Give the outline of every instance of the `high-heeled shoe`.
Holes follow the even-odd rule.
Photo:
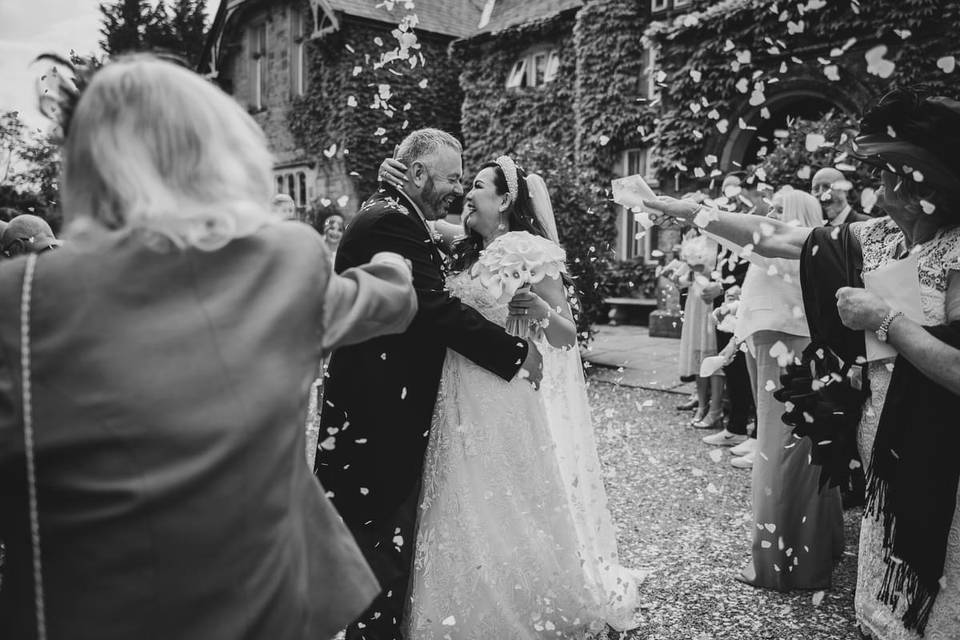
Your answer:
[[[708,414],[701,419],[691,423],[691,426],[698,429],[713,429],[722,427],[722,413],[714,414]]]

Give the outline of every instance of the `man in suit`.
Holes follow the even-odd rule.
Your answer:
[[[869,220],[870,216],[853,210],[852,206],[848,201],[848,194],[852,186],[841,171],[832,167],[824,167],[817,171],[812,178],[811,187],[811,193],[820,200],[826,226],[838,226],[842,224],[865,220]]]
[[[386,185],[366,201],[342,237],[335,263],[336,272],[368,262],[374,254],[384,251],[396,252],[410,261],[420,310],[404,334],[382,337],[334,351],[325,385],[315,472],[355,537],[383,590],[367,611],[347,631],[348,640],[389,640],[400,638],[413,552],[416,516],[424,458],[446,350],[453,349],[506,381],[519,373],[538,385],[543,364],[534,344],[510,335],[444,290],[444,258],[435,243],[427,222],[444,217],[451,203],[463,194],[461,144],[449,134],[435,129],[424,129],[412,132],[401,144],[396,155],[408,168],[403,192]]]

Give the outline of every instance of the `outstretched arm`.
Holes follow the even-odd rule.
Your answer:
[[[331,273],[328,280],[323,309],[323,350],[329,351],[338,347],[358,343],[382,335],[401,333],[411,324],[417,310],[417,299],[413,289],[411,272],[400,255],[383,252],[375,255],[369,264],[349,269],[340,274]]]
[[[663,195],[658,201],[644,201],[644,205],[661,213],[693,224],[740,247],[752,246],[753,251],[764,257],[773,258],[799,259],[803,246],[812,228],[794,226],[769,218],[724,212],[707,208],[689,200],[680,200]]]

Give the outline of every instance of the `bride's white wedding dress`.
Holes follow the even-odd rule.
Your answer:
[[[431,638],[581,638],[605,631],[607,623],[620,631],[634,626],[639,596],[635,575],[619,565],[614,530],[607,507],[578,352],[557,350],[540,340],[538,346],[544,355],[544,381],[539,392],[519,376],[508,383],[454,352],[448,350],[425,465],[406,637],[416,640]],[[496,302],[479,281],[464,271],[447,282],[452,293],[503,327],[508,309]]]

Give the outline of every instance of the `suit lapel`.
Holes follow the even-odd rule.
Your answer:
[[[416,207],[405,193],[388,186],[382,188],[387,198],[391,198],[397,201],[400,207],[406,210],[406,214],[413,218],[422,234],[423,240],[429,247],[430,251],[431,260],[437,267],[443,279],[446,275],[446,262],[444,257],[424,222],[420,217]]]

